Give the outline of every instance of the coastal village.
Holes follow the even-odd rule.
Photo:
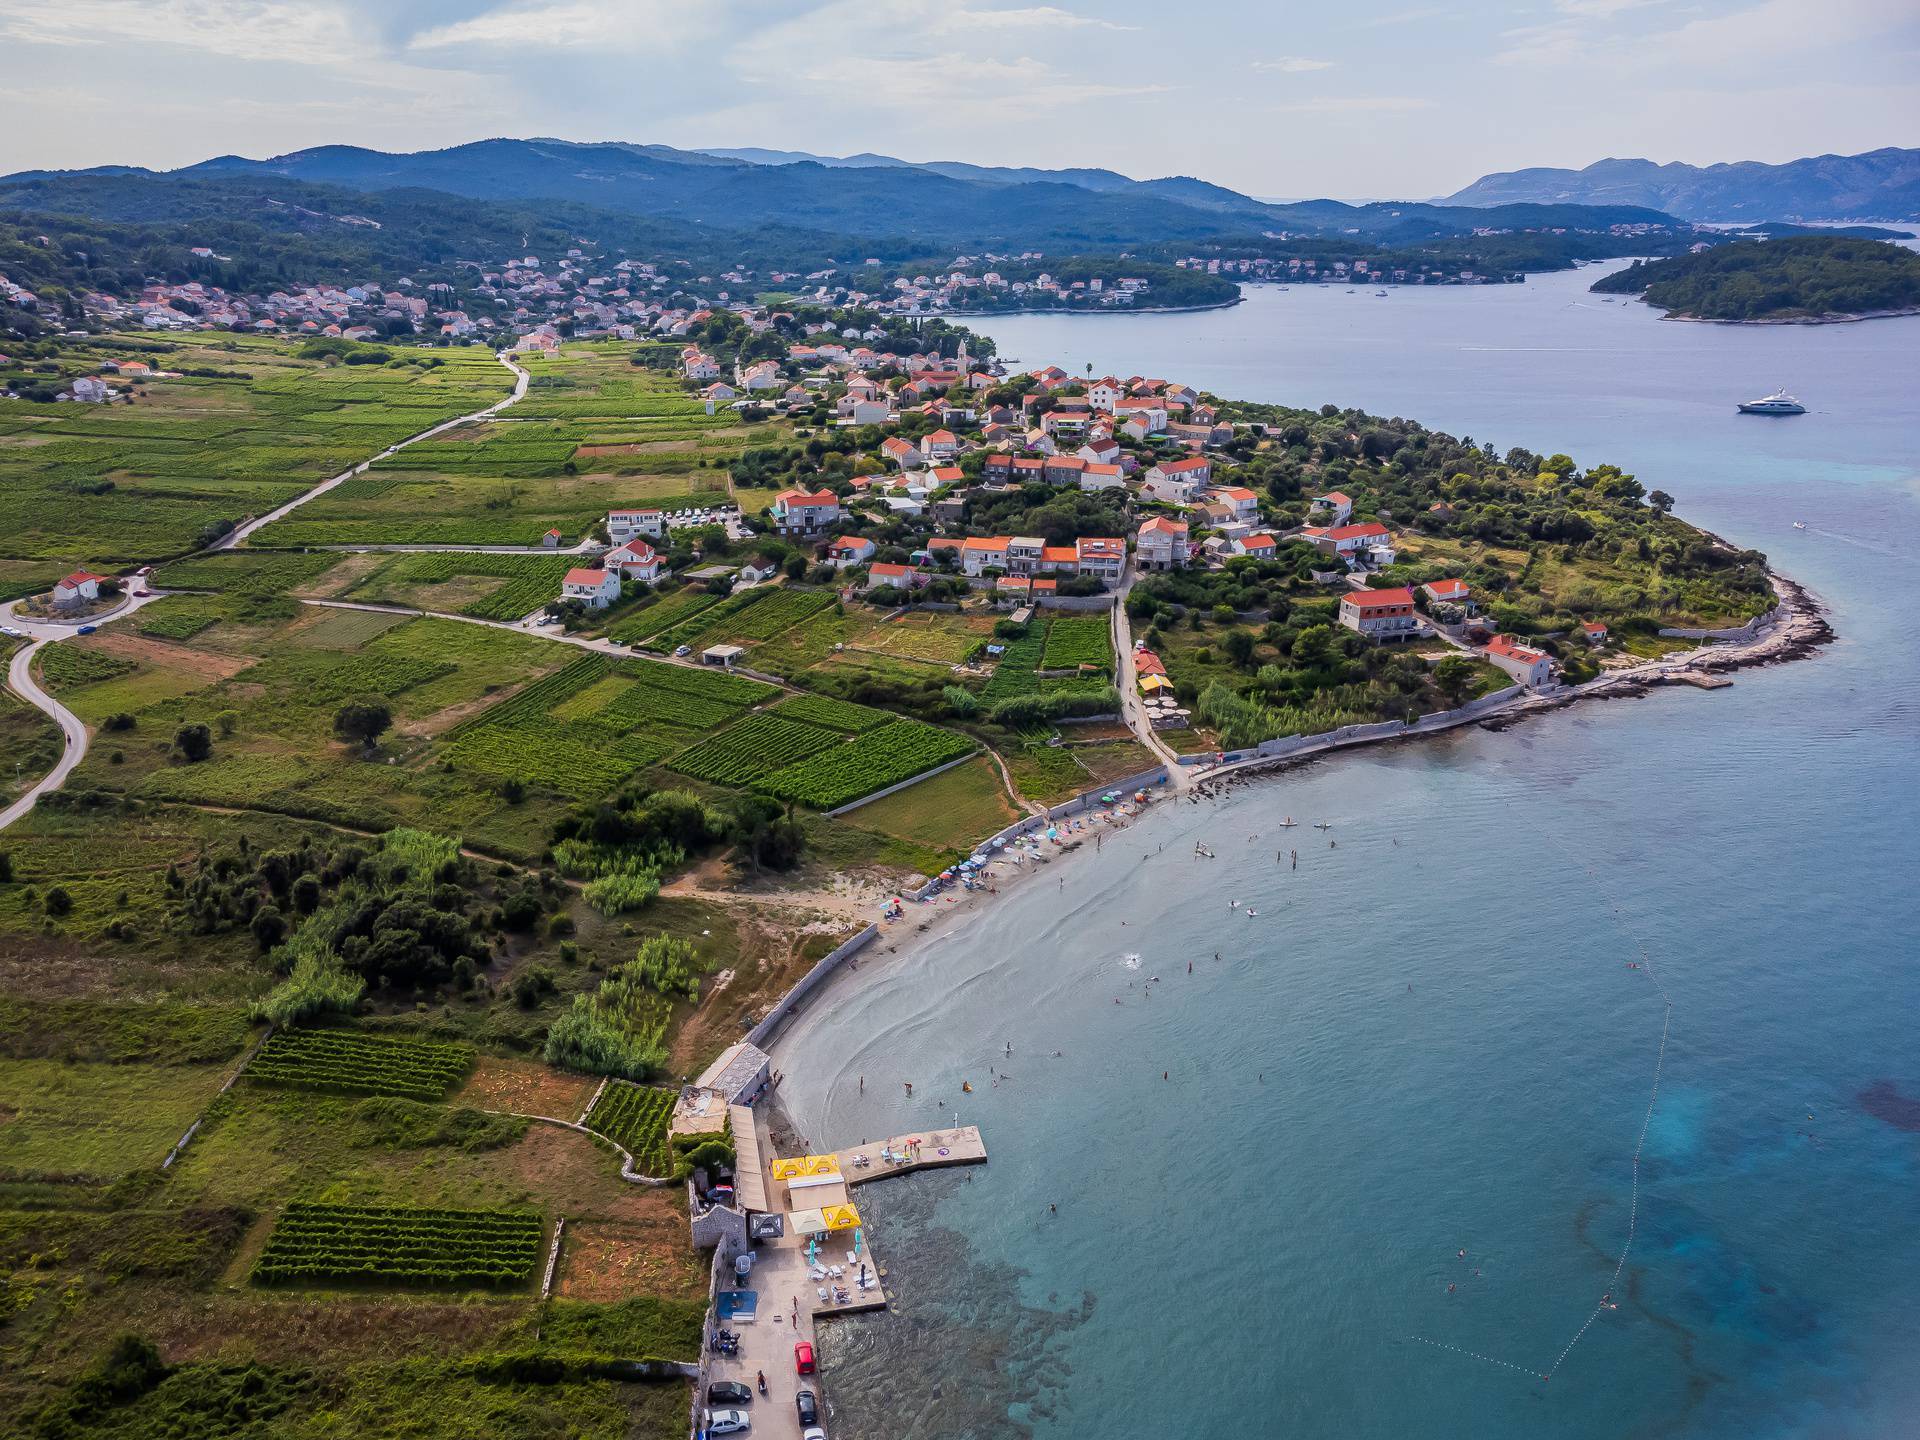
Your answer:
[[[408,435],[276,509],[213,532],[191,564],[299,561],[304,573],[421,560],[539,578],[489,614],[295,593],[240,602],[363,620],[466,631],[477,651],[540,645],[578,658],[523,689],[512,676],[493,738],[464,741],[462,718],[433,775],[484,775],[486,807],[526,802],[529,770],[575,801],[549,845],[543,934],[577,962],[575,893],[625,937],[689,852],[649,851],[640,875],[598,872],[639,807],[688,805],[722,834],[721,804],[803,835],[885,803],[923,823],[960,798],[923,873],[806,922],[814,943],[746,1008],[714,978],[656,960],[626,963],[550,1023],[532,1099],[492,1091],[498,1060],[410,1092],[437,1102],[470,1083],[479,1113],[592,1136],[620,1156],[617,1188],[671,1193],[675,1262],[700,1276],[689,1358],[620,1362],[692,1384],[692,1433],[761,1432],[824,1440],[818,1322],[895,1303],[861,1200],[875,1180],[986,1160],[989,1136],[956,1120],[889,1136],[797,1137],[779,1110],[774,1043],[782,1026],[882,938],[987,899],[1149,809],[1253,769],[1672,678],[1721,685],[1692,664],[1718,641],[1765,643],[1773,612],[1719,579],[1749,562],[1666,518],[1667,500],[1605,466],[1583,474],[1565,456],[1508,455],[1330,406],[1301,412],[1223,400],[1177,378],[1017,366],[959,327],[870,311],[745,305],[688,308],[654,338],[570,334],[543,320],[477,361],[513,375],[511,394]],[[615,472],[594,481],[606,510],[472,544],[302,540],[275,549],[276,527],[411,447],[513,431],[520,399],[583,384],[586,376],[706,436],[757,436],[706,471],[726,487],[668,502]],[[77,567],[0,612],[7,641],[59,654],[147,607],[208,603],[193,570],[99,562]],[[436,1042],[364,1036],[354,1026],[290,1024],[266,1034],[233,1071],[247,1084],[379,1085],[339,1075]],[[615,1255],[592,1217],[558,1216],[514,1269],[475,1270],[550,1299],[595,1292]],[[615,984],[650,1018],[677,1004],[684,1044],[624,1068],[554,1044],[566,1015],[591,1013]],[[125,335],[66,385],[73,400],[140,409],[186,375]],[[245,1285],[331,1271],[298,1247],[306,1213],[287,1209]],[[1694,586],[1660,611],[1600,581],[1657,552]],[[341,329],[290,341],[307,363],[348,372],[355,356],[396,356]],[[377,753],[355,715],[385,704],[344,691],[327,744],[341,755]],[[239,715],[179,731],[162,765],[226,746]],[[605,798],[641,762],[702,789]],[[556,985],[545,966],[521,965],[505,983],[528,1010]],[[434,873],[478,877],[451,840]],[[566,438],[570,458],[634,449]],[[174,1147],[194,1167],[197,1121]]]

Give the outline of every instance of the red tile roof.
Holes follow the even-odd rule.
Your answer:
[[[1357,591],[1343,597],[1343,602],[1352,604],[1359,610],[1364,610],[1400,607],[1411,608],[1414,602],[1411,591],[1403,586],[1388,589]]]
[[[569,570],[564,577],[564,584],[597,588],[604,584],[607,574],[605,570],[597,568],[576,567]]]

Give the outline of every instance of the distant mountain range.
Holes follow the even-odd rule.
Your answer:
[[[586,144],[548,139],[492,139],[436,151],[389,153],[348,146],[325,146],[260,160],[230,154],[167,173],[112,166],[79,172],[26,172],[0,178],[0,208],[88,214],[86,180],[105,176],[179,182],[281,179],[358,191],[426,190],[484,200],[565,202],[611,212],[734,230],[777,224],[855,240],[885,238],[936,254],[957,249],[1041,249],[1050,254],[1086,254],[1276,232],[1343,235],[1382,245],[1403,245],[1490,228],[1556,227],[1599,232],[1616,223],[1674,224],[1671,217],[1641,206],[1514,206],[1467,208],[1407,202],[1352,206],[1329,200],[1277,206],[1188,176],[1137,181],[1108,170],[1004,168],[948,162],[913,164],[877,154],[838,158],[777,151],[689,151],[619,142]]]
[[[1465,206],[1503,206],[1517,203],[1645,206],[1697,221],[1766,220],[1920,220],[1920,149],[1885,148],[1853,156],[1824,155],[1778,164],[1739,162],[1700,167],[1679,163],[1658,164],[1644,159],[1605,159],[1580,170],[1536,168],[1486,175],[1442,203]]]

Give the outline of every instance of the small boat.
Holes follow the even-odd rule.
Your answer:
[[[1333,828],[1331,822],[1317,822],[1313,828],[1324,831]]]
[[[1765,415],[1796,415],[1806,413],[1806,407],[1782,389],[1757,400],[1739,403],[1737,408],[1740,413]]]
[[[1285,829],[1295,828],[1298,822],[1293,821],[1290,815],[1281,822],[1280,828]]]
[[[1381,298],[1387,298],[1389,293],[1386,289],[1380,289],[1375,292],[1376,297]]]
[[[1807,528],[1804,522],[1796,521],[1792,523],[1792,528],[1803,531]]]

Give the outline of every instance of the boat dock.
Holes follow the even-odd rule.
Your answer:
[[[782,1233],[752,1241],[753,1266],[739,1287],[754,1292],[752,1308],[720,1321],[739,1335],[739,1354],[708,1357],[708,1380],[736,1380],[754,1390],[757,1374],[765,1373],[770,1390],[749,1406],[755,1436],[801,1440],[794,1395],[801,1387],[823,1395],[822,1376],[796,1374],[795,1345],[816,1345],[816,1322],[820,1317],[886,1310],[892,1300],[886,1285],[888,1268],[872,1250],[851,1191],[875,1180],[930,1169],[985,1162],[988,1154],[977,1126],[930,1129],[813,1155],[779,1157],[759,1109],[741,1106],[732,1109],[739,1163],[735,1184],[745,1207],[761,1216],[778,1217]]]

